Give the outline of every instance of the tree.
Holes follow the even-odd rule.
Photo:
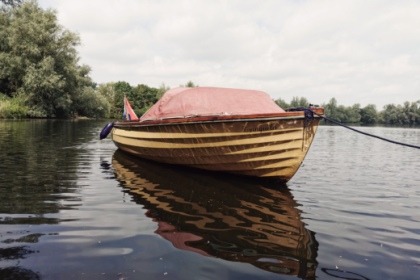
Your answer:
[[[336,100],[337,99],[333,98],[327,104],[323,104],[325,111],[326,116],[337,121],[345,123],[356,123],[360,122],[361,117],[360,112],[360,104],[355,104],[352,106],[347,107],[342,105],[338,105]]]
[[[338,108],[337,101],[335,98],[331,98],[329,102],[328,103],[323,105],[323,106],[325,110],[325,114],[329,117],[336,120],[339,120],[338,115]]]
[[[104,97],[108,102],[110,105],[114,105],[115,104],[114,100],[115,92],[114,87],[114,83],[110,82],[111,83],[100,84],[96,89],[97,94]]]
[[[348,123],[359,123],[361,119],[360,110],[360,104],[355,104],[349,107],[344,107],[344,118],[343,122]]]
[[[290,107],[308,107],[309,103],[307,99],[303,97],[293,97],[291,103],[290,102]]]
[[[159,93],[159,89],[153,88],[143,84],[138,84],[133,90],[133,97],[135,101],[134,100],[135,111],[140,115],[144,114],[153,104],[157,102]]]
[[[83,91],[80,95],[75,102],[75,106],[78,108],[77,113],[83,116],[94,118],[108,117],[110,113],[110,104],[104,96],[99,96],[92,87],[85,87]]]
[[[164,93],[170,89],[170,87],[166,86],[163,82],[159,88],[158,87],[157,99],[160,99],[164,94]]]
[[[0,7],[2,7],[2,5],[12,7],[16,7],[20,5],[25,1],[23,0],[0,0],[0,5],[1,3]]]
[[[385,124],[392,124],[390,125],[400,124],[399,115],[401,114],[399,113],[400,109],[396,105],[392,104],[387,104],[389,105],[385,105],[383,111],[381,111],[380,116],[381,122]]]
[[[135,112],[139,117],[148,110],[158,99],[158,98],[162,93],[163,88],[158,89],[142,84],[140,84],[134,87],[127,82],[123,81],[119,81],[119,82],[100,85],[97,90],[98,94],[106,99],[109,103],[111,107],[109,117],[119,119],[122,117],[123,109],[123,99],[125,95],[127,97]]]
[[[375,105],[371,104],[370,104],[360,109],[360,114],[361,118],[360,120],[362,124],[372,125],[373,124],[377,123],[378,119],[378,113]]]
[[[409,125],[413,125],[420,124],[419,119],[420,121],[420,116],[418,110],[418,102],[411,102],[411,103],[407,101],[407,102],[404,103],[404,110],[403,108],[404,113],[406,116]]]
[[[35,115],[49,117],[69,117],[77,114],[81,104],[77,98],[83,98],[86,87],[94,87],[89,75],[90,69],[87,65],[78,66],[78,54],[75,48],[80,42],[78,35],[67,30],[58,24],[55,12],[51,10],[43,11],[35,1],[28,1],[13,9],[5,10],[0,12],[0,23],[2,27],[0,31],[0,91],[8,96],[23,99]]]
[[[287,109],[287,108],[291,107],[287,102],[280,98],[276,100],[275,99],[275,103],[280,107],[283,109]]]
[[[114,92],[113,103],[111,103],[112,108],[111,113],[111,117],[116,118],[121,118],[123,114],[123,104],[124,96],[126,96],[129,100],[132,103],[134,99],[132,97],[132,93],[133,89],[129,83],[124,81],[120,81],[114,84]]]
[[[415,107],[416,108],[414,112],[415,112],[416,125],[420,125],[420,100],[417,101],[412,103],[416,104],[412,106],[414,107],[413,109],[413,111]]]
[[[197,87],[199,86],[195,84],[191,81],[188,81],[186,85],[180,85],[180,87]]]

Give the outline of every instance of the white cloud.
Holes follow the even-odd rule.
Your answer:
[[[68,29],[80,34],[82,42],[79,51],[81,62],[92,67],[91,75],[96,82],[127,81],[134,85],[142,83],[157,87],[164,83],[173,88],[190,80],[200,85],[250,88],[266,91],[274,98],[282,98],[288,101],[294,96],[302,96],[315,103],[327,102],[334,96],[343,105],[375,103],[380,109],[384,104],[420,100],[420,28],[420,1],[304,1],[286,0],[282,1],[232,0],[185,0],[181,1],[159,0],[154,1],[78,0],[39,0],[41,7],[57,9],[60,23]]]

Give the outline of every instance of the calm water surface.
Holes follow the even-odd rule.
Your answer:
[[[238,177],[172,167],[135,159],[118,151],[110,140],[97,140],[104,121],[37,121],[0,121],[0,279],[419,279],[420,268],[420,151],[395,145],[357,134],[339,127],[322,126],[302,167],[286,187]],[[359,129],[399,141],[420,145],[420,129],[385,128],[375,127]]]

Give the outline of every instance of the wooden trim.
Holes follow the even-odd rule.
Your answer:
[[[128,121],[119,121],[115,122],[115,127],[123,127],[128,126],[132,127],[147,126],[166,125],[175,124],[190,124],[208,122],[223,122],[246,121],[276,120],[279,119],[298,119],[305,118],[304,111],[291,111],[293,112],[288,112],[268,114],[240,115],[225,115],[203,116],[180,117],[178,118],[170,118],[158,120],[150,120],[140,121],[136,120]],[[320,107],[309,108],[319,115],[324,115],[324,109]],[[315,118],[320,118],[318,115],[314,115]]]

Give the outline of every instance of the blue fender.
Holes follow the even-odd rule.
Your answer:
[[[100,133],[100,140],[101,140],[107,137],[108,135],[111,131],[114,125],[114,122],[111,122],[104,126]]]

